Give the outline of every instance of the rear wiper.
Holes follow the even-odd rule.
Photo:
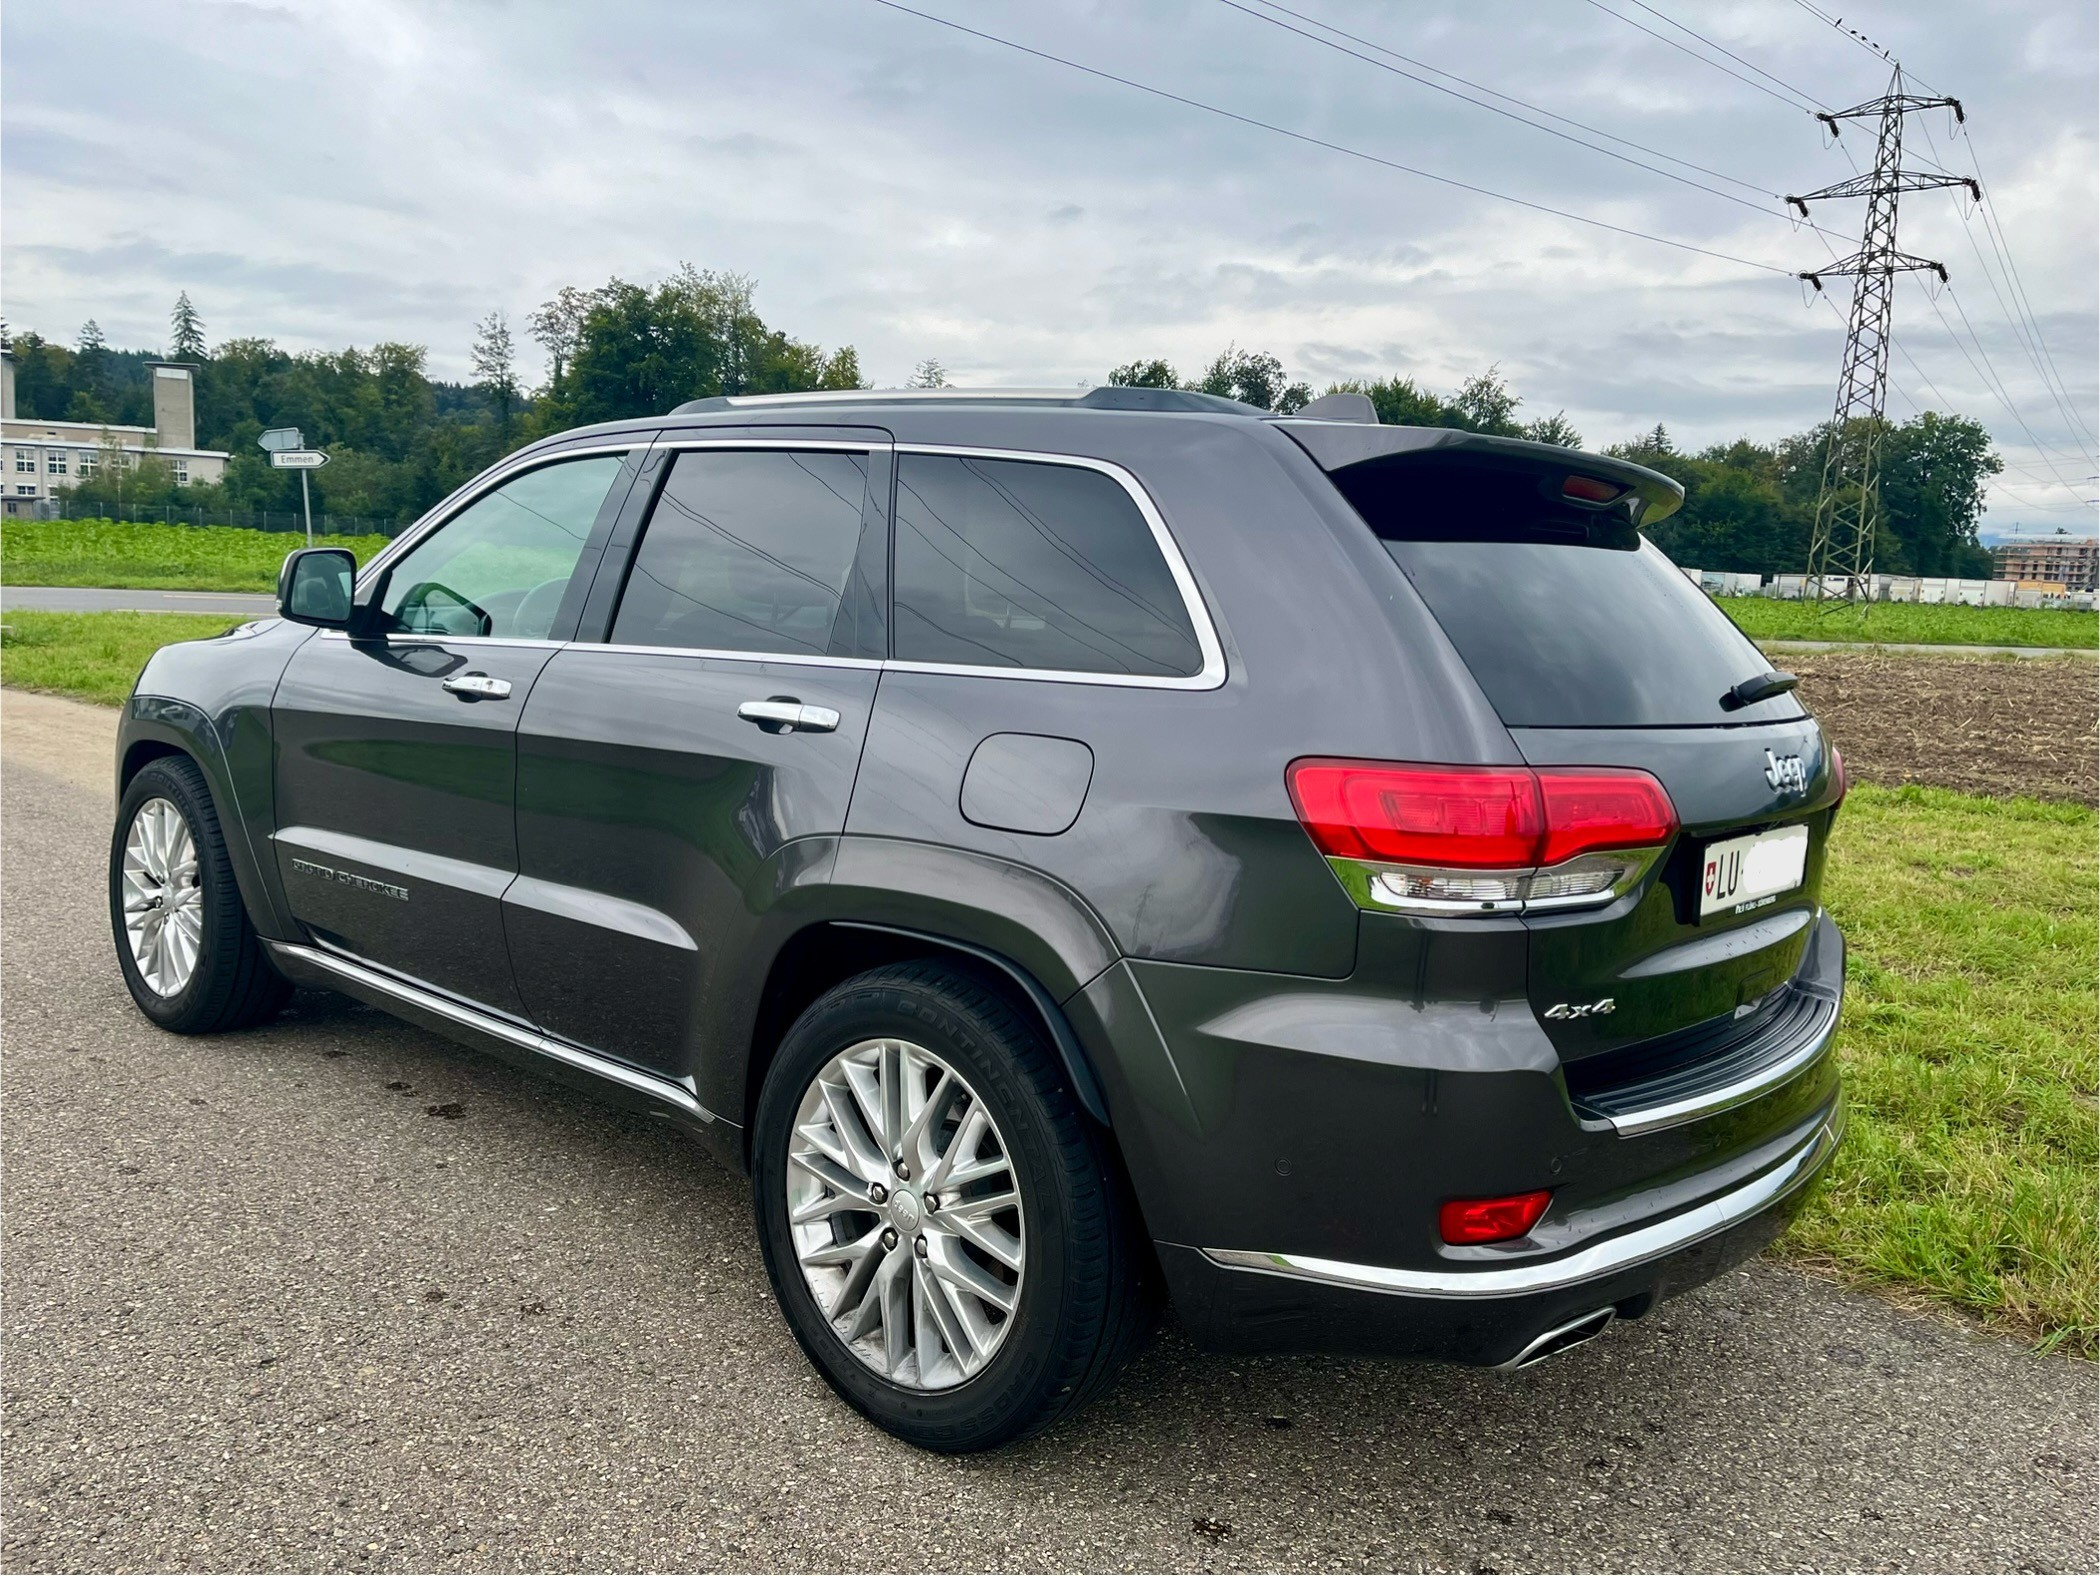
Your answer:
[[[1789,672],[1772,670],[1763,674],[1743,681],[1726,692],[1720,699],[1722,710],[1729,711],[1740,709],[1791,691],[1799,684],[1798,676]]]

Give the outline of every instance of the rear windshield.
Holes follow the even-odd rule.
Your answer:
[[[1653,727],[1773,721],[1803,715],[1791,694],[1730,712],[1720,702],[1725,692],[1774,666],[1655,546],[1630,531],[1548,502],[1530,477],[1520,489],[1506,473],[1471,487],[1447,470],[1418,493],[1395,468],[1378,467],[1387,473],[1367,487],[1343,472],[1334,476],[1436,617],[1506,725],[1514,727]]]

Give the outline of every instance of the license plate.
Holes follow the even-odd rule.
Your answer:
[[[1775,903],[1779,896],[1798,887],[1803,879],[1809,839],[1808,827],[1796,825],[1709,844],[1705,852],[1700,898],[1701,919],[1718,914],[1740,914]]]

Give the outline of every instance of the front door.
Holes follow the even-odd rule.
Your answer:
[[[671,452],[661,491],[631,552],[604,643],[581,638],[550,661],[527,705],[518,741],[519,877],[502,906],[523,999],[544,1031],[632,1064],[685,1079],[703,1059],[703,1039],[725,995],[738,989],[743,947],[776,893],[791,888],[803,863],[828,859],[844,823],[879,674],[887,549],[888,447],[880,441],[692,445]],[[600,577],[621,572],[617,543]]]
[[[286,670],[272,706],[276,741],[276,858],[292,911],[318,942],[504,1013],[523,1016],[502,933],[500,898],[516,874],[515,733],[531,689],[578,615],[581,599],[631,476],[622,453],[596,453],[538,465],[481,494],[393,561],[379,599],[378,629],[367,639],[327,631],[305,642]]]

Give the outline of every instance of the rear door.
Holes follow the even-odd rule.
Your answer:
[[[519,879],[503,900],[506,929],[528,1012],[545,1031],[603,1054],[678,1078],[692,1074],[714,1006],[736,989],[745,943],[776,892],[791,887],[808,862],[829,860],[843,827],[886,645],[888,434],[847,428],[825,436],[699,440],[657,449],[590,598],[581,637],[546,664],[525,711],[518,749]]]
[[[1682,828],[1653,873],[1606,907],[1528,914],[1530,1003],[1566,1061],[1776,1007],[1780,989],[1800,971],[1815,927],[1826,840],[1840,786],[1821,729],[1790,692],[1740,705],[1730,692],[1772,670],[1772,663],[1621,514],[1567,501],[1566,481],[1591,461],[1540,456],[1419,455],[1339,469],[1334,476],[1446,632],[1533,768],[1632,767],[1654,774],[1670,795]]]
[[[553,457],[483,492],[393,560],[380,602],[384,627],[371,639],[324,631],[300,646],[274,695],[276,858],[292,911],[326,945],[506,1014],[523,1014],[504,941],[498,900],[518,870],[513,811],[516,727],[534,683],[576,619],[598,555],[632,476],[624,449]]]

